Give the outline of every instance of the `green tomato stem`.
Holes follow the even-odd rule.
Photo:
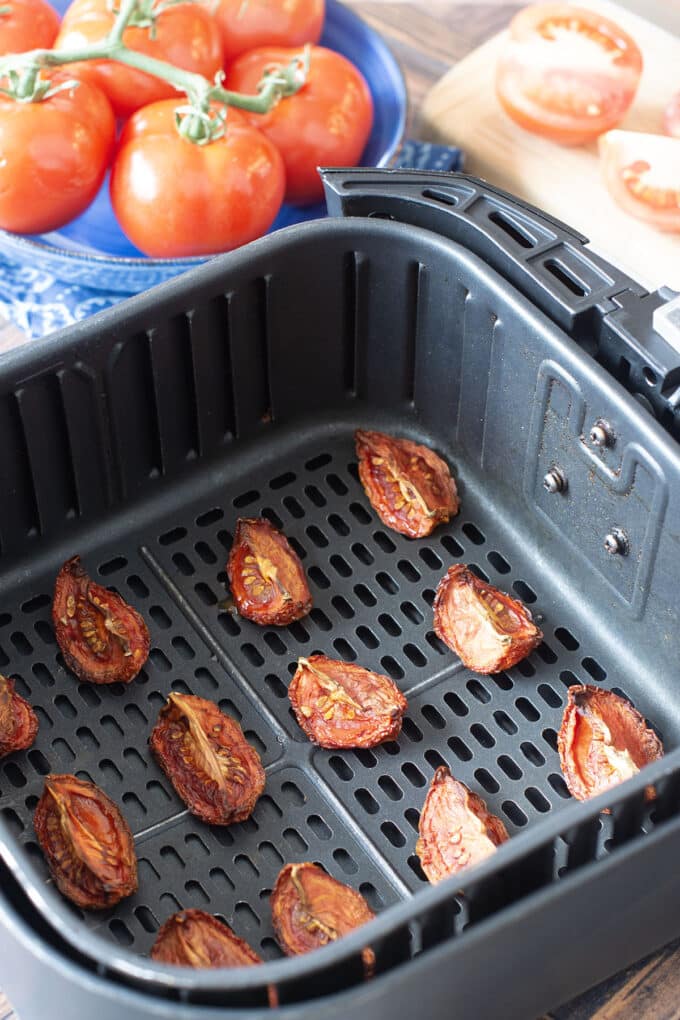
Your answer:
[[[305,83],[309,67],[309,46],[287,65],[270,71],[263,79],[256,95],[247,95],[223,88],[219,77],[214,84],[201,75],[178,68],[164,61],[128,48],[122,41],[123,33],[138,9],[140,0],[122,0],[121,6],[109,35],[103,40],[78,49],[66,50],[41,49],[0,57],[0,78],[9,77],[12,84],[10,91],[20,101],[38,101],[46,95],[36,86],[39,69],[92,60],[109,60],[126,65],[166,81],[179,91],[185,93],[196,110],[205,114],[213,101],[256,113],[266,113],[283,97],[295,94]]]
[[[12,13],[12,9],[10,5],[3,5],[1,6],[0,7],[0,16],[8,15]]]

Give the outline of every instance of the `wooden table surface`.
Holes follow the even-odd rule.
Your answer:
[[[423,137],[418,114],[420,104],[429,87],[456,62],[505,26],[522,4],[495,0],[472,2],[464,0],[413,0],[409,3],[390,0],[344,0],[387,39],[405,74],[410,98],[408,133],[410,137]],[[680,940],[588,991],[572,1002],[553,1011],[548,1020],[680,1020]],[[25,341],[20,332],[10,324],[0,321],[0,352]],[[0,991],[0,1020],[17,1020],[9,1002]],[[560,961],[550,961],[549,965],[558,966]],[[678,906],[669,904],[669,910]]]

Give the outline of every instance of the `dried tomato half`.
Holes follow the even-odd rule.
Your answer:
[[[258,753],[246,740],[238,723],[221,711],[214,702],[197,696],[171,693],[150,736],[150,746],[176,791],[192,813],[211,825],[227,825],[242,821],[249,817],[264,788],[265,776]]]
[[[149,631],[141,615],[116,593],[91,581],[81,564],[80,556],[74,556],[63,565],[57,577],[52,613],[57,641],[67,665],[80,680],[101,684],[118,682],[129,683],[136,677],[148,657],[150,645]]]
[[[541,642],[543,635],[533,622],[530,612],[521,601],[514,599],[488,583],[481,581],[466,565],[458,564],[451,567],[439,583],[434,602],[434,631],[458,655],[465,666],[479,673],[489,674],[512,667],[525,657]]]
[[[459,501],[455,482],[447,465],[441,457],[425,446],[406,439],[395,438],[379,432],[356,430],[355,438],[360,480],[371,504],[385,525],[408,537],[415,538],[428,536],[436,527],[458,513]]]
[[[228,925],[212,915],[198,909],[186,909],[178,912],[169,917],[159,930],[150,955],[156,961],[185,967],[208,968],[249,966],[262,963],[261,958],[245,941],[236,936]]]
[[[11,753],[29,748],[35,740],[38,728],[38,719],[36,713],[28,702],[15,691],[14,681],[0,675],[0,758]]]
[[[298,659],[298,667],[289,687],[289,696],[299,724],[311,741],[324,748],[368,748],[397,737],[401,729],[402,718],[408,706],[406,699],[391,679],[357,665],[330,659],[323,655],[315,655]]]
[[[575,798],[585,801],[637,774],[640,769],[663,755],[663,746],[656,734],[647,726],[643,717],[627,700],[610,691],[590,685],[574,685],[569,688],[567,704],[558,736],[558,747],[561,766],[568,789]],[[646,793],[650,799],[655,795],[651,786]]]
[[[308,614],[312,606],[312,600],[302,564],[284,535],[264,518],[251,519],[242,518],[237,521],[235,536],[226,567],[233,599],[239,614],[259,625],[287,625]]]
[[[466,868],[479,863],[492,854],[495,849],[509,838],[505,825],[499,818],[489,812],[484,801],[463,783],[452,776],[448,767],[442,766],[436,770],[421,813],[416,851],[424,872],[431,883],[436,883]]]
[[[271,898],[273,927],[281,948],[289,956],[303,954],[319,948],[372,920],[375,916],[361,894],[333,878],[314,863],[297,863],[284,866],[277,879]],[[373,970],[375,961],[374,951],[367,947],[361,954],[368,977]]]
[[[126,821],[116,804],[96,785],[71,775],[47,775],[44,791],[34,813],[34,827],[40,844],[56,884],[62,894],[80,907],[91,909],[108,908],[138,890],[137,863],[132,834]]]

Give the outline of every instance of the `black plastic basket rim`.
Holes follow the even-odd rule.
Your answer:
[[[680,747],[644,768],[638,775],[589,801],[568,803],[557,815],[547,817],[500,846],[495,853],[469,872],[463,882],[456,876],[418,892],[411,898],[388,907],[369,923],[313,953],[288,959],[267,961],[255,968],[248,967],[225,970],[192,970],[159,963],[113,945],[95,932],[90,932],[72,915],[55,889],[40,882],[32,862],[12,850],[13,839],[4,821],[0,818],[0,855],[4,864],[29,896],[32,904],[76,953],[100,969],[103,961],[108,976],[159,991],[210,992],[251,990],[308,978],[319,969],[322,959],[325,966],[333,966],[360,954],[365,947],[378,942],[400,927],[414,921],[416,903],[421,913],[443,906],[470,887],[492,876],[501,877],[504,871],[534,850],[570,830],[596,820],[604,809],[614,810],[626,802],[644,799],[645,789],[680,772],[680,752]],[[651,833],[637,835],[637,840],[651,841],[664,823],[659,821]],[[536,895],[560,884],[559,879],[534,891]],[[597,868],[605,862],[591,861],[587,866]],[[610,852],[609,860],[628,843]]]

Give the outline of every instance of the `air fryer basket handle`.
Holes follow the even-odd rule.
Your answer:
[[[421,226],[454,240],[487,262],[603,364],[631,392],[638,394],[669,430],[680,438],[680,354],[652,328],[652,314],[669,296],[661,291],[652,294],[586,247],[588,239],[568,226],[515,197],[476,178],[460,173],[355,168],[322,170],[328,208],[331,215],[382,217]]]

